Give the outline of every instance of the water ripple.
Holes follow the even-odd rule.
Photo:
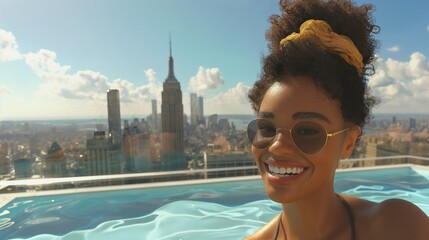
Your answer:
[[[39,197],[29,199],[17,199],[5,206],[0,212],[0,239],[14,239],[27,238],[31,236],[31,240],[80,240],[88,239],[92,240],[123,239],[129,240],[138,239],[158,239],[162,240],[179,239],[241,239],[257,230],[281,211],[280,205],[268,200],[262,182],[255,180],[216,184],[180,186],[173,187],[129,190]],[[401,198],[412,202],[419,207],[429,216],[429,183],[426,178],[407,170],[410,174],[400,177],[402,173],[398,170],[390,170],[378,176],[374,171],[344,174],[335,179],[335,191],[377,202],[392,198]]]
[[[250,203],[239,207],[229,207],[214,203],[184,200],[170,203],[165,205],[148,215],[136,218],[110,221],[105,222],[92,229],[72,232],[63,236],[58,236],[45,234],[32,237],[31,240],[62,240],[89,239],[94,240],[117,239],[150,239],[167,240],[180,239],[184,240],[205,239],[240,239],[254,232],[278,214],[279,205],[268,200],[263,200]]]
[[[6,229],[7,228],[13,225],[15,223],[9,218],[4,218],[0,219],[0,230]]]

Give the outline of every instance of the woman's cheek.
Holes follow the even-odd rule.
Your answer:
[[[254,157],[254,159],[258,167],[260,168],[262,163],[261,162],[262,156],[264,152],[265,151],[257,149],[252,146],[251,151]]]

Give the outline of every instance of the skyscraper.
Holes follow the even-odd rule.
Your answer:
[[[152,113],[153,129],[151,130],[156,131],[158,130],[157,121],[158,123],[157,113],[158,115],[157,110],[157,101],[156,99],[152,99],[151,101],[152,105]]]
[[[120,106],[119,91],[115,89],[109,89],[107,92],[107,99],[108,121],[109,135],[111,139],[113,144],[118,144],[120,145],[122,141],[121,140],[122,136],[121,131],[121,123]]]
[[[187,166],[184,156],[184,133],[182,93],[180,87],[180,83],[176,78],[174,74],[174,66],[171,47],[171,39],[170,42],[170,46],[169,69],[168,76],[163,84],[161,109],[162,127],[162,161],[165,169],[181,169]]]
[[[125,163],[125,168],[127,172],[141,172],[150,171],[151,167],[150,150],[150,135],[147,130],[148,130],[148,126],[144,120],[140,122],[138,119],[134,119],[132,123],[127,126],[129,127],[123,129],[124,134],[123,141],[123,151]]]
[[[190,96],[190,101],[191,125],[194,126],[198,125],[198,101],[197,94],[195,93],[191,93]]]
[[[204,107],[203,103],[204,104],[203,98],[204,97],[200,96],[198,98],[198,112],[197,110],[198,114],[198,124],[202,124],[205,125],[204,111]]]
[[[123,163],[122,154],[120,153],[120,149],[115,148],[107,137],[104,131],[95,131],[93,137],[93,138],[87,140],[86,145],[86,159],[85,157],[86,165],[85,169],[87,175],[98,175],[117,174],[121,172],[122,167]]]
[[[157,113],[157,101],[156,99],[152,99],[151,101],[152,105],[152,115],[155,115],[156,117]]]
[[[203,110],[203,97],[201,96],[197,96],[197,94],[193,93],[190,94],[190,98],[191,120],[191,125],[194,126],[201,124],[205,125],[205,122]]]

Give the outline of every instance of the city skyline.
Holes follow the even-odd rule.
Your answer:
[[[90,1],[67,1],[55,2],[44,0],[24,4],[20,1],[5,0],[0,2],[0,120],[107,117],[105,94],[107,89],[118,89],[121,93],[121,110],[123,116],[148,116],[151,112],[151,100],[156,99],[160,104],[162,84],[168,73],[169,37],[170,33],[176,66],[175,73],[182,86],[184,111],[190,117],[190,93],[197,93],[205,98],[205,115],[216,114],[253,114],[245,94],[260,73],[260,57],[267,53],[267,42],[263,36],[269,27],[268,17],[279,12],[278,1],[241,0],[237,1],[204,1],[186,0],[179,3],[170,0],[156,1],[129,1],[118,2]],[[427,113],[429,74],[429,19],[424,11],[429,8],[429,3],[421,0],[405,5],[392,1],[374,0],[369,2],[375,5],[374,17],[382,31],[375,37],[381,41],[375,75],[368,80],[373,92],[384,100],[376,109],[374,113]],[[367,3],[360,0],[356,4]]]

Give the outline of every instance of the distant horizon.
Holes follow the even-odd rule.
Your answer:
[[[103,116],[77,116],[71,117],[63,116],[65,117],[59,116],[55,117],[35,118],[11,118],[1,119],[0,117],[0,122],[5,122],[12,121],[16,122],[33,121],[57,121],[80,120],[107,120],[107,114]],[[376,117],[390,116],[394,117],[392,116],[407,117],[405,116],[414,117],[412,116],[420,117],[424,116],[429,118],[429,112],[424,113],[424,112],[407,113],[405,112],[376,112],[371,114]],[[122,115],[120,120],[132,120],[136,118],[140,119],[148,117],[150,114],[146,115]],[[215,113],[219,116],[237,116],[241,117],[246,116],[246,117],[255,116],[255,114],[227,114]],[[207,114],[209,115],[204,115],[206,118],[210,116],[215,114]],[[190,115],[185,115],[188,116]]]

